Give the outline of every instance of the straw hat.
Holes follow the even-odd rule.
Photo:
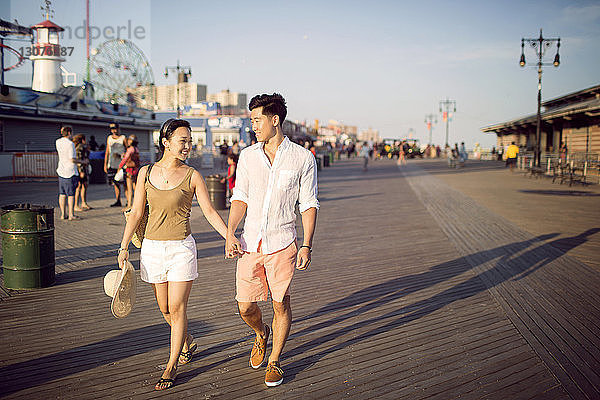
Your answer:
[[[135,271],[132,264],[126,260],[123,269],[109,271],[104,278],[104,289],[106,294],[113,298],[111,305],[111,311],[116,318],[122,318],[128,315],[132,310],[135,302],[136,292],[136,278]]]

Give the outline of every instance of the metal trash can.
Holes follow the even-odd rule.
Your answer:
[[[205,178],[206,183],[210,200],[212,204],[215,209],[220,210],[226,209],[226,182],[222,184],[220,180],[224,178],[220,175],[210,175]]]
[[[55,257],[53,208],[41,205],[21,204],[2,206],[1,224],[4,286],[11,289],[26,289],[46,287],[52,285],[55,281]]]

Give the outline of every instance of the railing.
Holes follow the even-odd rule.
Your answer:
[[[18,178],[46,178],[57,177],[56,169],[58,164],[58,154],[55,152],[29,152],[25,153],[14,153],[12,158],[13,180],[14,182]]]
[[[540,168],[543,169],[545,175],[551,176],[555,174],[554,171],[558,166],[568,166],[570,171],[579,171],[585,183],[600,183],[600,155],[597,153],[570,153],[563,160],[558,154],[548,153],[541,155],[540,164]],[[519,169],[526,170],[532,170],[534,166],[535,160],[533,152],[525,152],[519,153],[517,165]]]

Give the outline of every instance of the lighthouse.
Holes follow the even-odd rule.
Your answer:
[[[59,33],[65,29],[47,19],[44,21],[31,27],[36,33],[36,41],[32,47],[32,55],[30,58],[34,63],[34,67],[32,87],[33,90],[45,92],[55,92],[62,88],[62,84],[61,63],[66,60],[61,57],[61,47],[59,41]]]

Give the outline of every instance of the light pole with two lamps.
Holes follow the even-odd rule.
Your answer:
[[[176,66],[169,66],[165,67],[165,71],[164,74],[165,78],[169,78],[168,77],[169,70],[177,72],[177,87],[176,91],[177,95],[177,118],[179,119],[181,115],[180,104],[180,83],[184,83],[188,81],[188,79],[192,74],[190,66],[180,66],[178,59]]]
[[[540,34],[539,38],[522,38],[521,46],[522,52],[519,63],[521,67],[525,67],[526,64],[524,52],[525,43],[529,44],[535,51],[538,59],[537,65],[538,71],[538,85],[537,108],[536,141],[534,159],[535,157],[535,166],[540,168],[541,160],[541,101],[542,79],[542,66],[547,65],[552,65],[556,67],[560,66],[560,58],[559,54],[560,42],[561,38],[544,38],[542,34],[542,29],[540,29]],[[553,63],[544,63],[543,58],[546,52],[556,41],[557,51]]]

